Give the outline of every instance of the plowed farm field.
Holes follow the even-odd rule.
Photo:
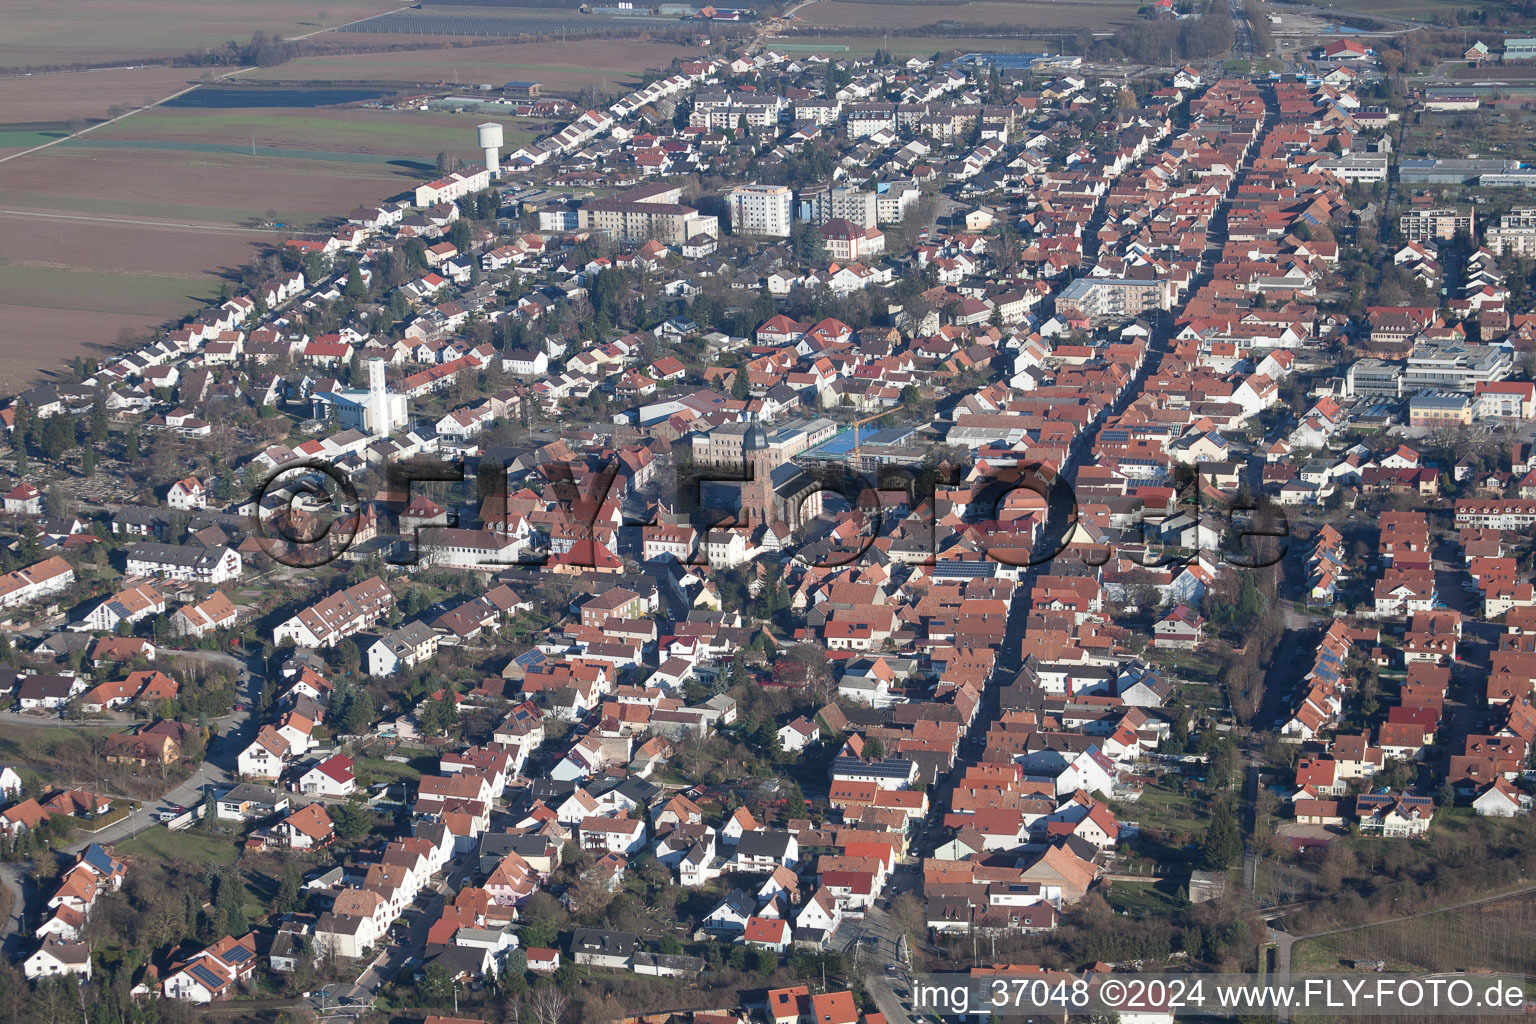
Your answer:
[[[399,84],[499,85],[510,80],[540,81],[548,94],[572,94],[589,84],[622,90],[636,86],[646,69],[667,67],[674,58],[686,60],[700,56],[699,48],[641,41],[594,40],[582,42],[513,43],[363,54],[341,54],[299,58],[278,67],[253,70],[241,77],[251,80],[326,82],[377,82]]]
[[[1030,29],[1106,31],[1136,21],[1138,4],[1132,1],[1108,3],[1103,0],[1019,0],[1015,3],[992,0],[970,3],[922,2],[918,3],[888,2],[873,3],[854,0],[819,0],[800,9],[795,16],[794,25],[815,28],[880,29],[915,29],[946,23],[1026,31]]]
[[[54,0],[14,0],[5,4],[0,39],[0,68],[55,66],[80,63],[135,62],[150,58],[174,56],[203,47],[218,47],[233,39],[244,43],[257,31],[293,38],[406,7],[392,0],[72,0],[67,5]]]

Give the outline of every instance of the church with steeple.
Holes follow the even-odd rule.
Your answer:
[[[738,475],[743,479],[703,480],[699,489],[700,508],[733,514],[753,528],[782,524],[793,530],[799,529],[805,521],[820,515],[822,507],[821,496],[814,477],[797,464],[783,460],[781,449],[777,448],[760,420],[753,418],[739,425],[728,425],[741,431],[739,456],[731,458],[723,450],[720,457],[704,461],[698,467],[705,477],[716,472],[721,476]]]

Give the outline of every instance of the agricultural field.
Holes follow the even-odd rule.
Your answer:
[[[218,292],[220,274],[252,259],[258,244],[276,237],[267,233],[110,223],[94,216],[40,211],[0,213],[0,338],[0,387],[14,390],[36,380],[40,370],[51,368],[77,354],[98,358],[118,344],[121,333],[150,329],[169,316],[187,312]]]
[[[200,69],[157,66],[144,66],[128,69],[0,77],[0,156],[6,148],[22,144],[17,137],[22,134],[76,129],[133,108],[162,99],[199,81]]]
[[[1452,26],[1456,24],[1455,14],[1472,6],[1462,0],[1325,0],[1316,6],[1347,13]],[[1519,11],[1515,5],[1493,2],[1476,7],[1502,12]]]
[[[437,9],[408,10],[384,14],[349,25],[338,31],[351,35],[445,36],[467,38],[487,38],[550,35],[571,36],[621,33],[639,35],[665,28],[676,28],[676,19],[619,19],[584,16],[566,11],[548,12],[518,8],[499,14],[484,8],[456,10]]]
[[[1038,2],[1034,0],[1015,2],[996,2],[992,0],[970,3],[882,3],[877,6],[860,0],[820,0],[797,11],[794,25],[811,28],[866,28],[913,29],[948,22],[969,26],[978,25],[1021,31],[1090,29],[1094,31],[1108,31],[1137,20],[1138,3],[1094,0],[1067,0],[1063,2]]]
[[[1452,67],[1449,72],[1450,77],[1460,82],[1474,83],[1497,82],[1519,85],[1525,87],[1536,85],[1536,64],[1515,62],[1517,63],[1489,65],[1479,67],[1465,65]]]
[[[332,110],[228,109],[162,108],[126,119],[65,146],[72,149],[176,149],[249,156],[254,145],[258,158],[283,156],[334,163],[374,165],[379,170],[408,171],[411,181],[432,172],[436,154],[443,151],[456,158],[480,160],[475,127],[489,116],[483,113],[454,114],[348,108]],[[520,127],[516,118],[498,118],[504,125],[509,150],[534,137],[532,126]]]
[[[1506,900],[1299,941],[1293,949],[1292,971],[1301,973],[1335,971],[1357,960],[1384,960],[1388,971],[1445,972],[1477,965],[1495,971],[1529,973],[1536,964],[1536,899],[1529,894]]]
[[[406,6],[393,0],[75,0],[68,17],[61,17],[59,6],[46,0],[24,0],[6,5],[4,34],[0,36],[0,68],[43,67],[80,63],[133,62],[144,58],[174,56],[196,48],[219,46],[232,39],[245,41],[258,30],[294,38]]]
[[[697,48],[655,42],[594,40],[581,42],[515,43],[366,54],[343,54],[298,58],[278,67],[251,70],[241,77],[253,81],[326,82],[368,82],[402,84],[498,85],[509,80],[535,80],[543,83],[547,92],[571,94],[590,84],[615,90],[627,90],[637,85],[644,70],[667,67],[673,59],[694,59],[701,53]]]
[[[785,51],[796,54],[818,52],[832,56],[843,55],[868,55],[877,50],[884,50],[895,55],[928,57],[941,52],[967,53],[972,52],[997,53],[1045,53],[1053,50],[1049,40],[1039,39],[962,36],[872,36],[802,34],[778,37],[774,43],[790,43],[792,48]]]
[[[227,68],[124,67],[88,72],[44,72],[0,77],[0,337],[0,385],[15,391],[73,355],[101,356],[130,337],[199,307],[261,249],[362,204],[400,194],[432,174],[438,155],[479,160],[474,127],[488,115],[366,109],[317,97],[280,97],[271,85],[292,82],[365,84],[374,96],[421,84],[496,84],[515,79],[538,79],[550,93],[574,94],[589,84],[616,91],[634,88],[644,70],[699,54],[697,48],[655,43],[591,40],[567,43],[474,45],[372,54],[314,55],[276,67],[243,70],[238,77],[263,83],[260,91],[220,83],[216,100],[205,89],[109,124],[100,123],[224,76]],[[0,68],[12,43],[25,43],[34,65],[175,54],[267,31],[296,37],[404,6],[363,0],[327,5],[271,0],[248,4],[222,0],[129,0],[121,5],[88,0],[105,17],[74,35],[47,23],[43,6],[9,14]],[[546,124],[501,117],[510,149],[533,137]],[[347,45],[398,43],[399,37],[347,34]],[[256,228],[269,220],[285,225],[282,232]]]
[[[1484,110],[1456,115],[1416,114],[1404,128],[1398,151],[1405,157],[1461,156],[1529,160],[1536,158],[1536,138],[1532,134],[1533,120],[1528,111]]]
[[[348,143],[330,143],[331,150],[286,154],[272,143],[319,143],[325,125],[304,125],[264,139],[256,157],[237,149],[242,133],[248,148],[252,111],[180,111],[143,127],[128,119],[89,136],[0,164],[0,338],[0,385],[14,387],[75,354],[99,355],[126,331],[141,331],[193,310],[218,292],[220,281],[282,236],[248,226],[270,218],[298,228],[404,191],[430,170],[439,147],[405,150],[412,160],[398,167],[386,156],[346,160]],[[208,115],[204,142],[186,142],[203,113]]]

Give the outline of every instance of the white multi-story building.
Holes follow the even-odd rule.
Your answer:
[[[818,185],[807,188],[800,193],[799,218],[822,226],[835,218],[845,220],[861,228],[873,228],[877,222],[877,198],[875,193],[843,186]]]
[[[903,221],[909,208],[921,198],[921,189],[915,181],[882,183],[876,187],[876,215],[878,224],[899,223]]]
[[[1516,208],[1501,216],[1497,226],[1488,228],[1486,235],[1486,248],[1496,256],[1502,256],[1506,253],[1524,257],[1536,255],[1536,207]]]
[[[793,192],[786,186],[750,184],[737,187],[728,194],[727,199],[733,233],[740,235],[763,235],[787,238],[791,232]]]
[[[127,570],[130,575],[149,575],[178,580],[216,585],[238,578],[242,571],[242,558],[236,550],[220,545],[206,547],[145,542],[132,546],[128,551]]]
[[[428,183],[416,187],[414,197],[416,206],[423,207],[454,201],[490,187],[490,173],[488,169],[483,168],[466,174],[454,172]]]

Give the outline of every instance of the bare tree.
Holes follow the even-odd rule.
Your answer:
[[[553,984],[541,985],[534,990],[529,999],[529,1008],[537,1024],[562,1024],[569,1005],[569,1000],[566,994]]]

